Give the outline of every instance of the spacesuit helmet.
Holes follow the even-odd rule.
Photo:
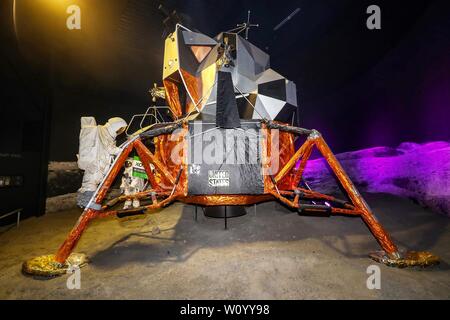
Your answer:
[[[105,126],[107,129],[109,134],[114,138],[115,138],[119,135],[124,132],[127,126],[127,125],[126,121],[119,117],[114,117],[109,119]]]

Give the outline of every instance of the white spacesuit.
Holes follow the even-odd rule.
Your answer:
[[[138,176],[132,171],[136,169],[136,164],[139,163],[140,165],[140,161],[130,158],[125,161],[124,172],[122,178],[122,182],[120,188],[122,192],[123,192],[125,196],[131,196],[130,198],[125,201],[123,209],[127,209],[131,207],[136,208],[140,206],[140,202],[138,198],[131,197],[136,193],[143,191],[145,186],[145,181],[142,177]]]
[[[117,117],[109,119],[105,125],[97,125],[94,117],[82,117],[81,122],[80,141],[78,159],[78,167],[84,171],[84,174],[81,187],[78,191],[77,204],[81,207],[85,207],[88,203],[93,194],[105,176],[114,157],[122,150],[116,146],[116,137],[126,130],[127,124],[123,119]]]

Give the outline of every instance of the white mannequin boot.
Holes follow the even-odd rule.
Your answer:
[[[129,199],[125,201],[123,209],[125,210],[129,209],[132,205],[132,200],[129,200]]]
[[[133,208],[137,208],[140,207],[140,203],[139,199],[135,199],[137,198],[133,199],[132,204]]]

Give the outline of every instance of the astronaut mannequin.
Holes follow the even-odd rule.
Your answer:
[[[124,172],[122,178],[122,182],[120,188],[122,192],[126,196],[130,196],[125,202],[123,209],[128,209],[132,206],[133,208],[137,208],[140,206],[140,202],[138,198],[133,197],[131,196],[144,190],[145,184],[145,180],[140,177],[135,175],[133,171],[134,169],[134,164],[137,160],[130,158],[125,161]]]
[[[77,200],[77,205],[83,208],[87,206],[89,201],[106,174],[115,156],[120,153],[121,149],[116,146],[116,137],[125,131],[127,124],[123,119],[116,117],[109,119],[105,125],[97,125],[94,117],[82,117],[81,122],[80,141],[78,159],[78,167],[84,171],[84,174],[81,187],[78,191]]]

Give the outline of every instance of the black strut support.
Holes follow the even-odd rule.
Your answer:
[[[318,212],[324,212],[328,213],[331,212],[331,207],[326,205],[322,205],[304,204],[300,204],[298,210],[301,212],[313,211]]]
[[[266,124],[267,128],[272,129],[279,129],[277,130],[293,133],[297,135],[309,135],[314,131],[308,129],[297,127],[281,124],[276,123],[271,120],[264,119],[260,121],[265,124]]]
[[[146,139],[154,137],[165,134],[170,134],[176,130],[182,127],[183,122],[179,121],[181,122],[174,122],[168,123],[158,124],[158,127],[154,128],[151,129],[145,132],[140,134],[139,137],[143,139]]]

